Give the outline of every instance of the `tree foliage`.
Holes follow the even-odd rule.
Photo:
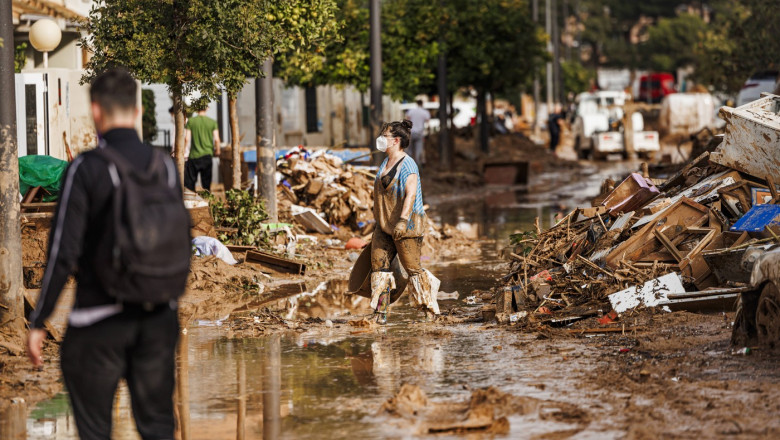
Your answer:
[[[432,67],[438,53],[437,42],[440,8],[437,3],[426,0],[387,0],[382,2],[382,51],[384,92],[397,99],[410,99],[430,87],[434,78]],[[370,81],[369,20],[368,0],[336,0],[337,8],[334,19],[340,37],[329,39],[316,46],[314,51],[281,53],[277,58],[278,74],[292,84],[307,85],[352,85],[362,92],[368,90]]]
[[[700,16],[687,13],[683,13],[675,17],[659,19],[657,23],[649,28],[647,42],[640,45],[640,53],[644,54],[641,66],[652,70],[672,72],[679,68],[695,64],[697,60],[697,47],[706,29],[706,25]]]
[[[26,42],[23,42],[15,46],[14,59],[14,69],[15,73],[20,73],[26,62],[26,50],[28,46]]]
[[[581,41],[589,56],[592,67],[615,67],[635,69],[642,68],[651,68],[653,54],[663,55],[663,52],[654,52],[662,45],[637,44],[631,41],[632,30],[642,19],[657,22],[672,18],[672,22],[666,23],[664,31],[675,30],[681,24],[673,20],[677,15],[676,7],[688,3],[682,0],[653,0],[635,1],[613,0],[583,0],[577,13],[579,19],[583,26]],[[668,64],[666,60],[658,59],[659,64]],[[646,32],[652,32],[652,25]]]
[[[489,0],[478,2],[467,0],[452,0],[447,2],[446,33],[446,46],[450,88],[472,87],[490,92],[499,92],[523,83],[533,74],[535,68],[541,65],[548,57],[545,47],[547,36],[531,19],[529,3],[524,0]]]
[[[126,68],[138,79],[145,82],[167,84],[173,97],[176,116],[176,136],[175,149],[179,166],[183,166],[184,136],[183,97],[194,92],[209,99],[215,99],[226,89],[233,103],[249,77],[260,76],[262,63],[275,52],[294,51],[300,52],[329,35],[333,31],[334,0],[126,0],[120,1],[98,0],[92,9],[81,44],[90,49],[94,55],[87,64],[88,73],[84,81],[109,67],[118,65]]]
[[[561,63],[561,68],[564,86],[564,91],[576,94],[588,91],[593,83],[595,82],[595,72],[592,70],[587,68],[577,61],[565,61]]]
[[[755,72],[767,70],[780,70],[780,40],[777,36],[780,32],[780,23],[777,19],[777,3],[773,0],[720,0],[713,3],[715,14],[714,21],[703,34],[697,46],[698,63],[695,76],[698,81],[712,85],[715,90],[737,93],[746,79]]]

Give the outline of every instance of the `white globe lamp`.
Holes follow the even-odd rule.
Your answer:
[[[50,19],[42,19],[35,22],[31,27],[29,33],[29,38],[32,45],[35,49],[43,53],[43,62],[44,68],[48,68],[48,52],[55,50],[61,41],[62,33],[59,25]]]

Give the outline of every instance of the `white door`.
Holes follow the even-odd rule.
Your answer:
[[[47,104],[46,74],[40,73],[22,73],[16,77],[22,77],[23,91],[22,97],[17,95],[17,100],[22,100],[24,111],[24,119],[18,120],[17,124],[24,124],[24,131],[19,140],[19,156],[32,155],[49,155],[47,134]],[[24,144],[24,151],[21,149]]]

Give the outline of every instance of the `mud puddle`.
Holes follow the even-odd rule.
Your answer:
[[[559,172],[549,172],[534,176],[530,184],[507,187],[483,187],[478,190],[454,195],[445,195],[426,199],[431,205],[431,217],[440,224],[451,224],[472,238],[485,237],[500,241],[506,241],[509,235],[515,232],[533,229],[535,218],[539,217],[541,229],[549,228],[556,223],[556,215],[565,215],[578,206],[590,206],[590,200],[599,194],[601,185],[605,178],[610,178],[619,182],[625,174],[639,167],[639,162],[631,161],[621,162],[593,162],[579,170],[575,175]]]
[[[408,437],[417,433],[408,430],[403,422],[380,413],[380,408],[405,383],[415,384],[425,391],[431,401],[468,400],[472,389],[494,386],[516,395],[548,400],[556,394],[552,389],[541,387],[534,377],[546,361],[535,356],[524,360],[522,351],[515,349],[509,357],[498,348],[503,343],[495,334],[464,325],[445,328],[411,323],[417,313],[408,308],[399,307],[387,328],[353,336],[346,327],[335,327],[330,331],[296,335],[278,335],[252,340],[226,339],[218,327],[201,327],[191,329],[189,362],[191,425],[194,439],[234,439],[238,414],[237,390],[239,385],[238,372],[241,364],[246,372],[246,438],[261,438],[263,434],[263,413],[276,410],[280,420],[277,436],[265,437],[288,439],[384,438]],[[72,418],[64,395],[38,406],[28,421],[29,439],[76,439]],[[578,429],[580,420],[544,421],[537,418],[520,415],[509,417],[510,433],[494,438],[511,438]],[[115,438],[135,438],[127,405],[120,402]],[[278,386],[268,386],[268,377],[279,376]],[[267,365],[279,365],[277,371],[268,372]],[[265,402],[279,402],[270,410]]]

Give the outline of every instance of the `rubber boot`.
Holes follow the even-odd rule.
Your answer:
[[[426,322],[430,323],[435,322],[436,318],[436,314],[431,310],[429,308],[425,307],[423,310],[425,316],[424,318],[424,322]]]
[[[377,323],[383,325],[387,323],[387,316],[389,309],[391,291],[396,287],[394,278],[392,272],[373,272],[371,275],[371,292],[372,290],[371,306],[374,310],[375,319]]]
[[[410,300],[411,304],[420,308],[424,315],[424,322],[433,322],[436,316],[440,313],[437,299],[438,289],[440,285],[440,281],[436,278],[427,270],[423,270],[421,273],[411,276],[407,288],[410,289]]]
[[[381,293],[379,299],[377,309],[375,310],[376,322],[381,325],[387,324],[387,318],[389,303],[390,296],[389,287],[385,292]]]

